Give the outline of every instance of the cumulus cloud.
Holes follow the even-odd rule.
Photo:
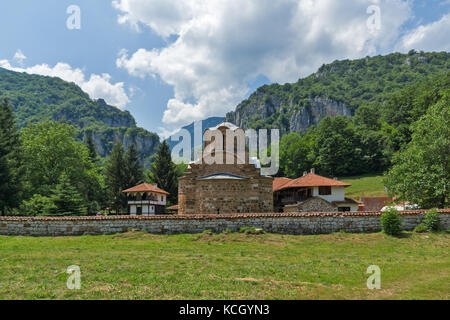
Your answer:
[[[23,53],[21,50],[22,49],[18,49],[15,54],[13,58],[16,62],[17,61],[21,66],[23,63],[27,58]]]
[[[84,91],[89,94],[90,98],[97,99],[102,98],[109,104],[116,106],[120,108],[124,107],[129,103],[129,99],[124,88],[124,82],[112,83],[111,80],[111,76],[105,73],[101,75],[91,74],[87,81],[83,71],[78,68],[72,68],[69,64],[59,62],[53,68],[47,64],[41,64],[25,68],[12,66],[8,60],[0,60],[0,66],[7,69],[18,72],[24,72],[30,74],[36,74],[45,76],[58,77],[68,82],[73,82],[79,86]]]
[[[420,26],[404,35],[396,48],[398,50],[402,52],[406,52],[412,49],[427,51],[450,51],[450,13],[445,15],[438,21],[425,25]]]
[[[313,72],[322,64],[345,58],[352,59],[385,51],[392,47],[398,37],[402,24],[411,17],[411,2],[402,0],[377,1],[359,0],[338,1],[332,0],[232,0],[228,1],[208,0],[179,1],[175,0],[117,0],[112,3],[116,9],[120,10],[119,23],[129,23],[137,28],[148,27],[155,33],[164,38],[174,36],[175,40],[159,50],[142,48],[131,54],[124,50],[119,53],[116,65],[137,77],[156,76],[174,88],[174,98],[169,100],[163,118],[164,123],[173,127],[214,115],[221,115],[233,109],[249,92],[248,83],[260,75],[267,77],[270,81],[282,83],[294,81]],[[372,5],[379,7],[380,17],[375,29],[369,29],[367,21],[372,16],[368,8]]]

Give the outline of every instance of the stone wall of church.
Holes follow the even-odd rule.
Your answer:
[[[273,205],[272,178],[266,177],[260,175],[260,169],[255,168],[254,164],[237,164],[233,165],[221,164],[223,165],[214,164],[212,165],[191,165],[191,169],[183,177],[179,179],[179,215],[191,214],[256,213],[273,212]],[[219,173],[225,173],[239,176],[249,178],[245,180],[225,179],[215,180],[196,180],[196,178]]]

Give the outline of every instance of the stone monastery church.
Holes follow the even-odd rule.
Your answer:
[[[231,155],[226,150],[227,129],[235,133],[242,129],[230,123],[224,122],[215,127],[206,129],[205,136],[211,131],[219,130],[222,134],[223,142],[218,144],[211,150],[211,141],[205,141],[204,146],[205,151],[200,159],[190,164],[188,170],[184,176],[179,179],[178,214],[200,214],[245,213],[260,213],[273,212],[273,194],[272,190],[273,178],[261,175],[261,171],[258,161],[250,159],[248,152],[244,152],[244,157],[234,151]],[[223,157],[223,164],[207,164],[209,155]],[[230,164],[226,156],[233,159],[234,163]],[[234,141],[234,150],[237,150],[237,141]],[[222,150],[218,146],[222,145]]]
[[[255,158],[251,158],[245,150],[245,135],[242,129],[228,122],[223,122],[215,127],[206,129],[204,133],[204,150],[196,161],[190,163],[187,171],[183,177],[179,178],[178,205],[166,209],[177,210],[179,215],[214,214],[262,213],[285,212],[320,212],[343,211],[358,211],[358,202],[345,196],[345,188],[351,185],[336,180],[316,175],[313,169],[297,179],[277,178],[262,175],[259,161]],[[160,189],[155,185],[143,184],[124,191],[128,194],[129,214],[135,215],[165,214],[167,192]],[[239,137],[243,137],[244,141],[239,141]]]

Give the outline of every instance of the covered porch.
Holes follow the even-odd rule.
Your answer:
[[[313,188],[309,187],[302,187],[300,188],[289,188],[274,192],[274,206],[283,206],[300,202],[304,201],[312,197],[313,193]]]

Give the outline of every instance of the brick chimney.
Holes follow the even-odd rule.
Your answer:
[[[315,168],[311,168],[310,171],[311,174],[315,174]]]
[[[303,176],[305,176],[309,173],[306,171],[305,171],[303,172]]]

